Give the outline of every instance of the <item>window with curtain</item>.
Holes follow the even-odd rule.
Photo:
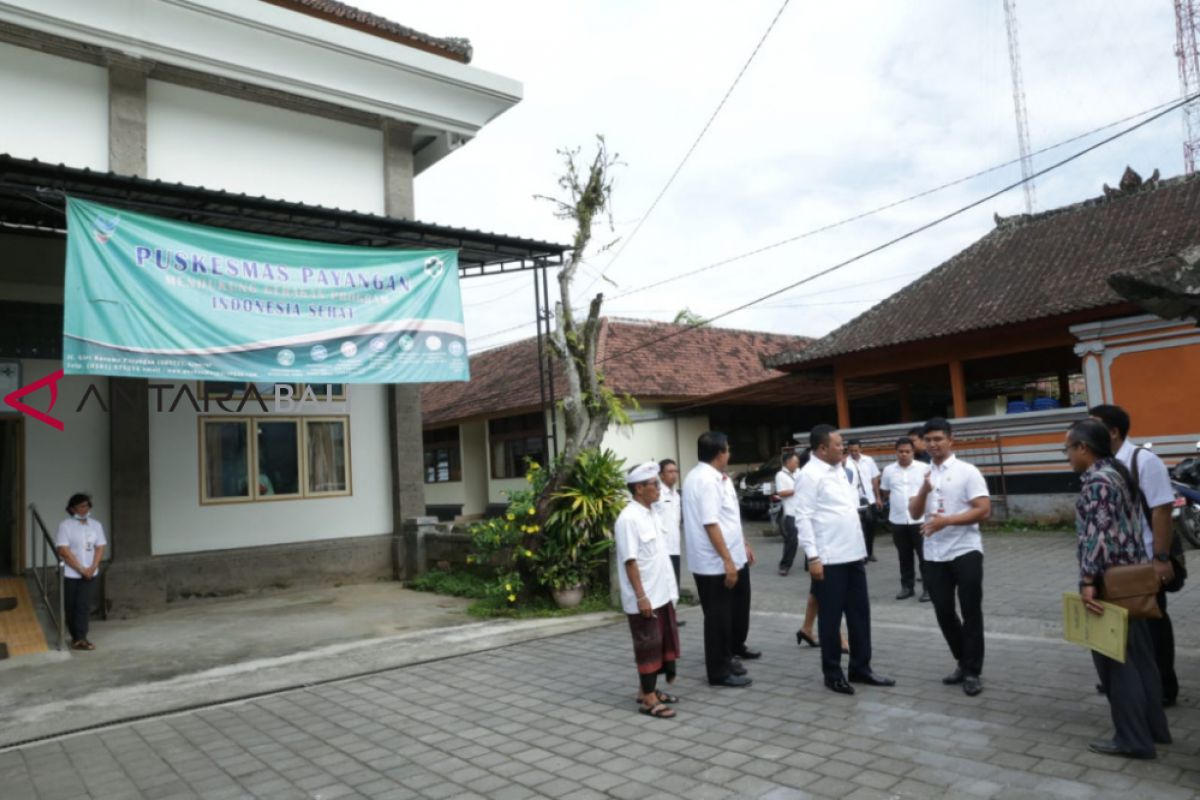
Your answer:
[[[494,479],[517,478],[524,475],[529,461],[545,465],[544,419],[540,411],[528,414],[492,420],[488,423],[489,439],[491,450],[491,472]]]
[[[423,438],[425,483],[430,484],[434,483],[455,482],[462,480],[460,437],[458,425],[446,428],[424,431]]]
[[[268,421],[256,420],[257,463],[258,467],[257,492],[258,498],[300,496],[300,430],[297,420]]]
[[[307,464],[307,495],[334,494],[349,494],[348,443],[346,420],[334,419],[305,419]]]
[[[256,417],[202,417],[200,421],[201,503],[239,502],[347,495],[351,493],[348,417]]]
[[[251,489],[249,477],[249,448],[246,420],[204,420],[201,429],[202,446],[203,500],[247,500],[251,498]]]

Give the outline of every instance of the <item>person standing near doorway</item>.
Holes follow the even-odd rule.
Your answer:
[[[775,493],[781,500],[780,525],[783,542],[783,549],[779,569],[779,576],[787,576],[793,566],[797,551],[797,534],[795,522],[795,479],[800,459],[799,454],[793,451],[784,456],[781,469],[775,476]]]
[[[679,480],[679,467],[673,459],[664,459],[659,462],[661,490],[659,498],[653,505],[666,546],[666,551],[670,559],[678,588],[680,586],[681,568],[681,542],[682,520],[681,495],[678,488]],[[687,623],[683,620],[677,620],[677,626],[682,627]]]
[[[682,499],[685,538],[689,566],[692,571],[704,616],[704,639],[706,670],[709,683],[714,686],[745,687],[752,682],[742,661],[761,658],[762,653],[747,647],[751,594],[749,569],[755,562],[753,550],[743,535],[739,503],[732,481],[726,472],[730,456],[728,437],[722,433],[710,430],[699,437],[697,448],[699,462],[689,473],[684,483]]]
[[[990,494],[984,477],[976,467],[960,460],[954,455],[952,426],[943,418],[934,418],[925,423],[923,437],[933,462],[919,491],[909,502],[909,515],[925,519],[921,528],[924,538],[925,586],[931,597],[940,629],[957,663],[956,669],[942,680],[945,685],[962,684],[965,695],[976,696],[983,690],[981,676],[984,654],[984,628],[982,606],[983,582],[983,548],[979,523],[991,516]],[[960,618],[955,606],[955,593],[962,614]]]
[[[896,441],[897,460],[885,468],[881,477],[880,488],[881,499],[887,505],[894,543],[898,554],[900,573],[901,590],[895,599],[902,600],[912,597],[915,593],[916,571],[914,567],[914,556],[922,576],[924,571],[923,540],[920,528],[922,520],[909,514],[909,501],[918,491],[930,469],[928,465],[914,460],[915,455],[911,440],[905,436]],[[924,602],[929,600],[927,589],[923,589],[920,601]]]
[[[860,520],[867,552],[867,560],[873,563],[877,560],[873,551],[877,522],[877,514],[882,508],[879,498],[880,470],[871,456],[862,453],[861,440],[851,438],[847,443],[847,454],[846,465],[858,496]]]
[[[96,649],[88,638],[90,616],[95,584],[107,542],[102,524],[91,518],[92,501],[88,494],[76,493],[68,500],[66,510],[69,516],[59,524],[55,537],[55,544],[59,558],[64,562],[64,613],[71,638],[71,649],[89,651]]]

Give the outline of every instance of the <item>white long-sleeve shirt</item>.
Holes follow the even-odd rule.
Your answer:
[[[862,561],[868,556],[859,516],[859,496],[856,487],[849,482],[841,464],[829,465],[814,456],[796,476],[796,522],[799,544],[809,558],[820,558],[823,564],[828,565]]]

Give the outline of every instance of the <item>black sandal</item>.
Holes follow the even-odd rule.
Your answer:
[[[656,690],[655,694],[657,699],[660,704],[674,704],[679,702],[679,698],[676,696],[660,690]]]
[[[639,713],[657,718],[666,719],[674,718],[676,714],[674,710],[661,703],[657,703],[653,706],[647,706],[639,702]]]
[[[803,630],[799,630],[796,632],[797,644],[800,645],[806,644],[810,647],[814,648],[818,646],[817,641]]]

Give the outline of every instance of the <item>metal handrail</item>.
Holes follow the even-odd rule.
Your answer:
[[[57,550],[45,524],[37,510],[35,504],[30,503],[30,508],[32,523],[30,527],[30,548],[33,565],[33,574],[43,601],[58,631],[58,649],[63,651],[65,644],[65,613],[64,609],[65,585],[65,564],[58,556]],[[43,573],[49,568],[50,556],[53,556],[57,578],[57,604],[51,603],[46,582],[43,578]],[[41,547],[37,547],[37,527],[41,532]]]

